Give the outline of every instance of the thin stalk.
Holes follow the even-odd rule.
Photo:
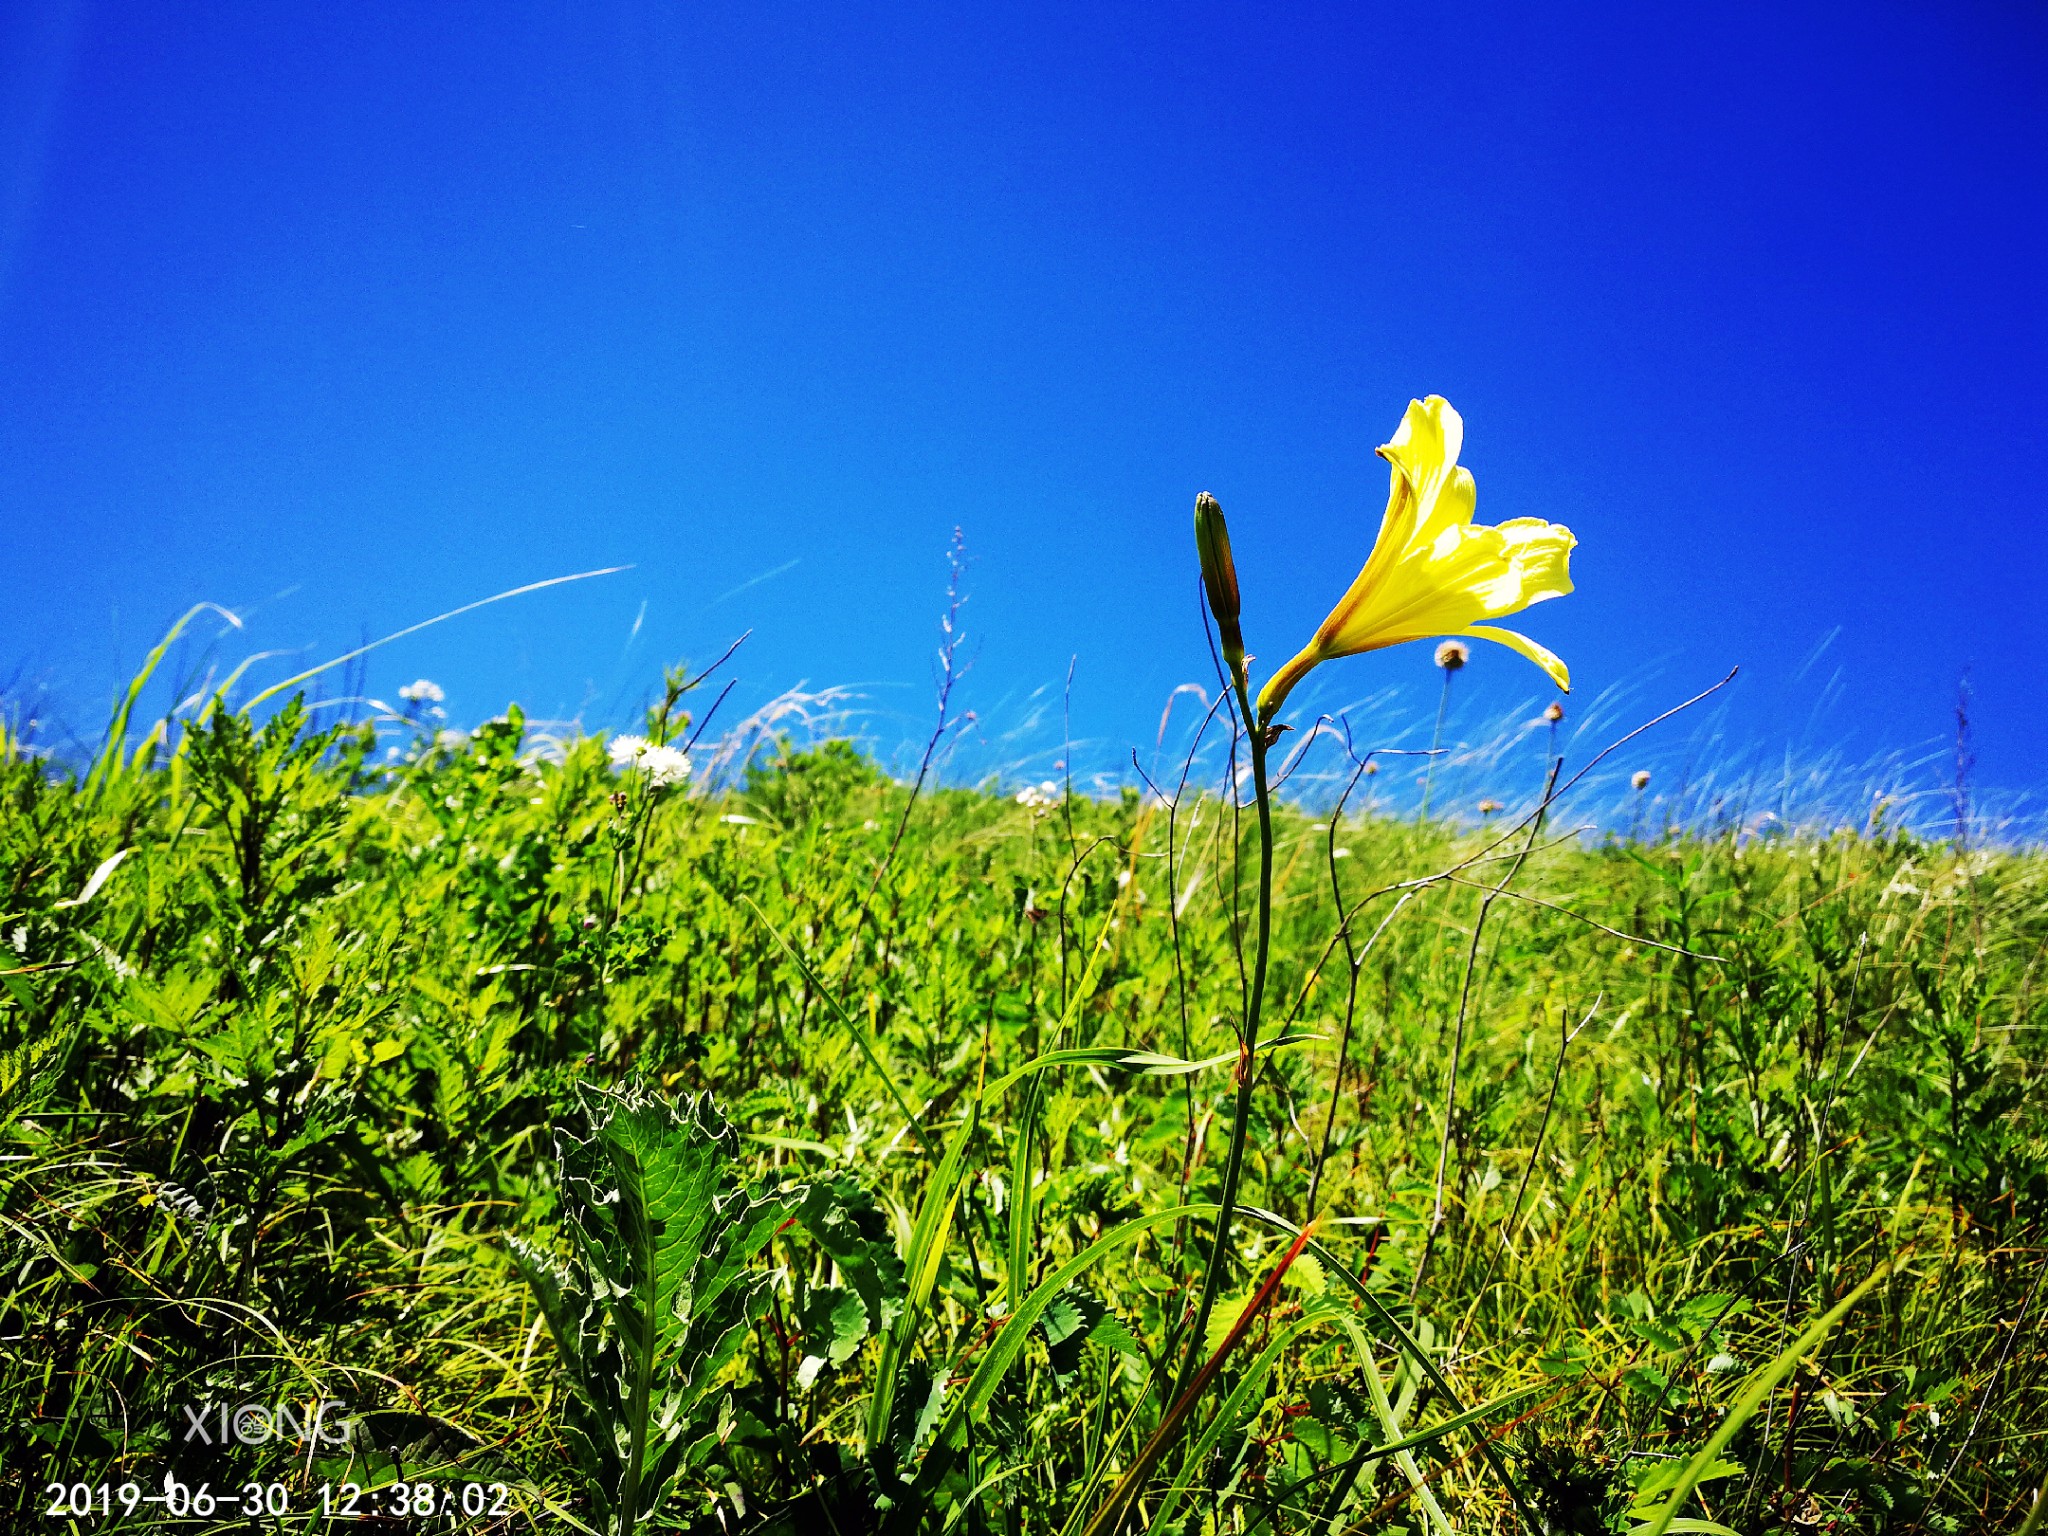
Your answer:
[[[1159,1460],[1180,1436],[1202,1395],[1232,1353],[1269,1307],[1291,1265],[1312,1240],[1317,1224],[1313,1220],[1304,1227],[1213,1354],[1178,1394],[1175,1402],[1131,1466],[1125,1472],[1086,1529],[1085,1536],[1111,1536],[1120,1526],[1127,1505],[1142,1487]]]
[[[1242,674],[1232,682],[1240,718],[1244,723],[1252,764],[1260,843],[1253,967],[1246,999],[1231,1139],[1207,1269],[1174,1396],[1178,1400],[1192,1384],[1211,1312],[1225,1275],[1230,1231],[1234,1219],[1257,1070],[1256,1051],[1270,947],[1273,838],[1265,736],[1254,716]]]
[[[1561,1037],[1552,1077],[1535,1137],[1510,1211],[1497,1232],[1498,1246],[1492,1254],[1484,1278],[1474,1293],[1454,1344],[1454,1353],[1460,1350],[1504,1256],[1512,1256],[1514,1235],[1526,1195],[1543,1147],[1570,1046],[1596,1015],[1604,998],[1602,993],[1577,1026],[1566,1029],[1560,1020]]]
[[[1335,857],[1336,814],[1332,816],[1329,852],[1331,880],[1340,916],[1340,929],[1347,954],[1348,973],[1344,1024],[1338,1047],[1336,1069],[1320,1145],[1313,1165],[1305,1205],[1306,1216],[1314,1217],[1321,1183],[1331,1143],[1336,1115],[1342,1094],[1345,1068],[1355,1019],[1359,981],[1363,966],[1392,922],[1419,892],[1412,890],[1404,892],[1382,919],[1361,950],[1353,945],[1350,936],[1350,920],[1366,898],[1346,912]]]
[[[1434,771],[1446,716],[1454,668],[1443,667],[1444,677],[1426,769],[1419,818],[1426,822],[1429,818],[1432,795]]]

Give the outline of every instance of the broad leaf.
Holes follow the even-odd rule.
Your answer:
[[[555,1336],[570,1391],[568,1428],[610,1529],[629,1532],[658,1504],[687,1449],[717,1409],[713,1390],[765,1307],[770,1275],[753,1262],[789,1215],[789,1198],[760,1198],[740,1184],[733,1167],[737,1136],[706,1096],[674,1102],[636,1086],[621,1092],[584,1089],[587,1136],[558,1132],[556,1140],[563,1211],[573,1248],[566,1262],[518,1241],[511,1250]]]

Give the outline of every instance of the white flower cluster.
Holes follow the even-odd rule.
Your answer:
[[[1014,798],[1019,805],[1035,810],[1044,810],[1058,804],[1060,798],[1058,786],[1052,781],[1045,781],[1038,785],[1027,785],[1018,791]]]
[[[658,788],[683,783],[691,773],[691,762],[686,753],[674,747],[653,744],[643,736],[622,734],[612,738],[608,748],[609,759],[615,766],[636,768],[647,773],[653,786]]]
[[[398,689],[398,696],[409,703],[439,704],[445,701],[445,692],[438,684],[423,678]]]

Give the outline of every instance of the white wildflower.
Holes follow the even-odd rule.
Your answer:
[[[445,702],[445,692],[437,683],[421,678],[410,684],[402,686],[398,691],[399,698],[410,703],[439,704]]]
[[[617,766],[637,768],[647,773],[653,786],[659,788],[683,783],[690,775],[691,763],[687,754],[678,748],[650,743],[646,738],[634,735],[621,735],[613,738],[608,749],[609,760]]]
[[[1019,805],[1035,810],[1042,810],[1057,804],[1059,800],[1059,789],[1057,784],[1049,780],[1037,785],[1026,785],[1015,794],[1015,800]]]
[[[655,786],[664,787],[682,783],[688,779],[692,766],[688,755],[680,749],[664,746],[651,748],[641,761],[641,767],[648,772]]]

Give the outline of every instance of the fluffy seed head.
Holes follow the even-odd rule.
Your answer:
[[[1564,711],[1561,703],[1553,701],[1546,708],[1543,714],[1543,719],[1554,725],[1562,720]]]
[[[1632,787],[1639,792],[1647,788],[1651,780],[1651,773],[1646,769],[1636,771],[1631,778]]]
[[[1435,665],[1447,672],[1453,672],[1462,668],[1468,662],[1470,653],[1469,647],[1459,640],[1446,640],[1438,645],[1434,655]]]

